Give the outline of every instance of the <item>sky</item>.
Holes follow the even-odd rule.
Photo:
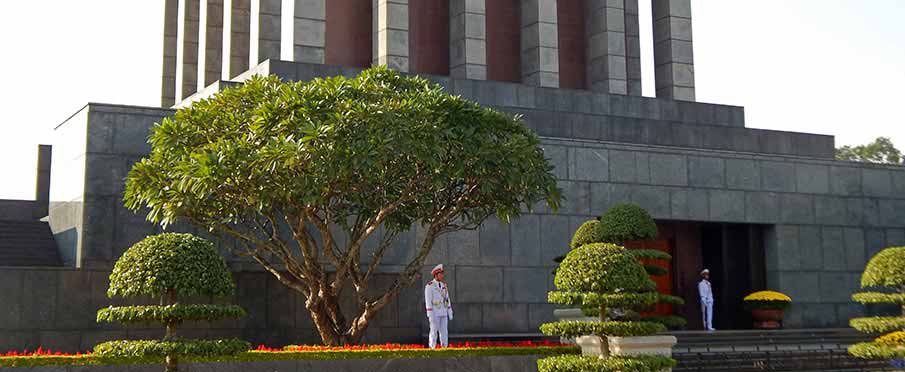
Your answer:
[[[692,0],[697,101],[744,106],[747,127],[835,135],[837,146],[867,143],[880,136],[891,137],[900,149],[905,149],[905,21],[905,1],[895,0]],[[4,1],[0,13],[0,70],[4,74],[0,105],[0,199],[33,199],[37,144],[49,142],[53,128],[88,102],[159,106],[163,6],[161,0],[31,0],[27,1]],[[653,70],[650,20],[650,1],[641,0],[644,95],[653,96]]]

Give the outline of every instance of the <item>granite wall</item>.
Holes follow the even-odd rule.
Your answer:
[[[503,110],[524,115],[526,124],[538,131],[566,199],[558,214],[540,208],[507,225],[491,219],[478,230],[452,233],[437,242],[424,273],[435,263],[446,263],[456,311],[453,333],[536,332],[539,324],[552,319],[552,306],[545,303],[546,291],[551,288],[553,258],[564,253],[572,232],[583,221],[598,215],[616,202],[631,201],[646,207],[657,220],[755,224],[765,227],[767,286],[790,294],[796,301],[785,323],[787,327],[839,327],[863,310],[848,300],[865,262],[875,252],[888,245],[905,243],[905,172],[904,168],[833,161],[833,137],[743,128],[743,110],[738,107],[531,87],[517,84],[429,77],[454,93]],[[146,154],[148,128],[172,110],[92,104],[57,129],[66,134],[60,143],[82,151],[54,151],[53,181],[83,192],[57,193],[57,208],[51,210],[51,222],[61,247],[75,246],[81,270],[107,270],[122,251],[145,236],[161,231],[121,206],[123,180],[132,164]],[[395,311],[386,311],[373,339],[388,340],[411,339],[425,331],[416,287],[413,294],[400,300]],[[286,340],[278,329],[300,329],[298,311],[284,312],[286,296],[265,296],[255,301],[271,328],[242,328],[246,338]],[[355,69],[267,60],[236,79],[241,81],[256,73],[273,73],[285,79],[356,73]],[[415,249],[417,230],[398,237],[385,262],[383,272],[396,272]],[[237,277],[261,275],[254,264],[230,258]],[[261,284],[257,287],[279,292],[279,286]],[[97,326],[85,323],[84,332],[97,332]],[[23,301],[24,312],[32,307]],[[20,332],[15,326],[5,332]]]

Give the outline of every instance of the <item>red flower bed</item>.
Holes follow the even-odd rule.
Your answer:
[[[0,357],[26,357],[49,356],[78,356],[89,355],[91,352],[80,353],[82,352],[74,353],[70,353],[54,352],[50,350],[39,347],[36,350],[32,351],[25,350],[20,352],[21,351],[9,351],[0,355]]]

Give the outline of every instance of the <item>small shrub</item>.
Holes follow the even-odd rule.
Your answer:
[[[655,284],[650,279],[639,262],[622,247],[612,244],[595,243],[582,246],[571,251],[560,265],[554,278],[554,283],[558,289],[566,291],[601,293],[632,292],[649,291],[655,288]]]
[[[869,317],[850,319],[850,326],[862,332],[873,333],[890,332],[877,338],[872,342],[864,342],[852,345],[848,348],[848,352],[857,357],[865,359],[882,359],[905,358],[905,311],[905,247],[894,247],[885,249],[876,254],[867,264],[861,278],[861,288],[876,287],[884,288],[891,293],[871,292],[856,293],[851,297],[855,302],[866,304],[894,304],[902,306],[902,312],[901,316]]]
[[[621,245],[628,241],[649,240],[656,238],[657,234],[657,229],[656,224],[653,219],[647,211],[638,205],[627,203],[619,204],[611,208],[601,217],[600,226],[601,241],[603,242]]]

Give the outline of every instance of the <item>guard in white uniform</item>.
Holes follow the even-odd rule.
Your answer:
[[[709,269],[704,269],[701,273],[702,279],[699,283],[698,286],[703,318],[704,328],[709,331],[714,331],[712,323],[712,313],[714,301],[711,284],[709,281]]]
[[[433,268],[431,272],[434,279],[426,284],[424,291],[426,314],[428,318],[430,326],[429,345],[432,349],[437,347],[437,337],[439,333],[440,343],[442,347],[448,347],[448,321],[453,319],[453,313],[447,285],[444,280],[444,274],[443,265],[441,264]]]

